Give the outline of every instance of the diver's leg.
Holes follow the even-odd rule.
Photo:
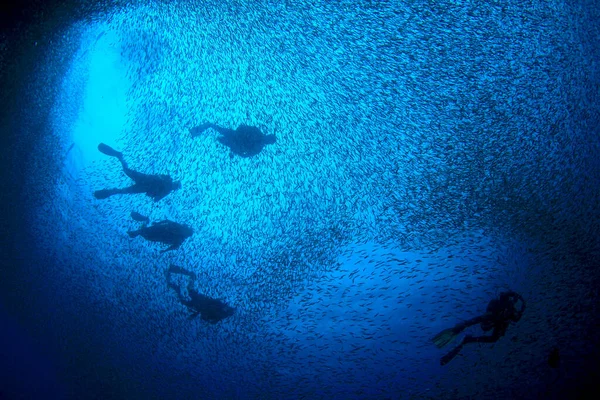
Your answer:
[[[119,189],[119,193],[122,194],[133,194],[144,193],[146,192],[146,188],[141,185],[137,184],[121,189]]]
[[[455,337],[468,327],[475,325],[481,322],[484,318],[484,316],[480,316],[460,323],[451,328],[446,329],[442,331],[432,338],[433,343],[439,348],[441,348],[445,346],[455,339]]]
[[[495,335],[489,336],[485,336],[475,337],[468,335],[463,338],[460,344],[447,354],[440,359],[440,363],[442,366],[450,362],[453,358],[459,354],[465,344],[478,342],[483,343],[495,342],[497,339]],[[457,334],[468,327],[478,324],[488,319],[489,316],[483,315],[464,322],[458,325],[453,329],[453,333]]]
[[[147,176],[147,175],[136,171],[129,168],[127,164],[122,160],[121,160],[123,171],[126,175],[137,183],[142,183]]]
[[[146,193],[146,188],[141,185],[135,184],[125,188],[120,188],[100,190],[94,192],[94,196],[98,199],[104,199],[113,195],[120,194],[129,194]]]
[[[195,280],[196,276],[193,272],[187,270],[181,267],[171,264],[169,268],[169,272],[172,273],[178,274],[185,275]]]
[[[113,195],[121,193],[121,189],[105,189],[103,190],[99,190],[94,192],[94,196],[98,199],[105,199]]]
[[[478,324],[487,319],[486,315],[482,315],[460,323],[458,324],[453,328],[456,334],[460,333],[461,332],[465,329],[471,326]]]
[[[488,336],[481,336],[475,337],[468,335],[463,340],[463,344],[472,343],[494,343],[501,337],[505,334],[507,326],[502,324],[498,324],[494,329],[492,335]]]
[[[465,344],[478,342],[481,343],[492,342],[496,340],[490,340],[493,336],[485,336],[475,337],[468,335],[463,338],[460,344],[447,354],[440,359],[440,363],[442,366],[448,363],[455,357],[459,354]]]
[[[476,336],[478,337],[470,336],[466,336],[463,340],[462,344],[477,343],[492,343],[496,342],[499,338],[500,337],[492,335],[490,336],[485,335],[483,336]]]
[[[459,354],[463,347],[462,343],[459,345],[447,354],[443,356],[440,360],[440,365],[445,365],[451,361],[455,356]]]
[[[118,158],[121,163],[123,171],[126,175],[137,183],[143,183],[144,181],[148,176],[147,174],[144,174],[136,171],[129,168],[128,165],[122,156]]]

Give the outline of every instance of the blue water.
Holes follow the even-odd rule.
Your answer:
[[[2,320],[3,382],[0,397],[55,398],[316,399],[483,399],[580,398],[598,375],[597,305],[598,301],[600,145],[599,7],[591,2],[511,2],[476,4],[448,1],[424,2],[323,2],[300,4],[272,2],[180,2],[107,3],[80,19],[58,12],[47,17],[62,21],[47,37],[26,36],[21,52],[36,60],[24,80],[19,112],[5,117],[20,129],[11,147],[18,202],[6,196],[16,222],[7,230]],[[522,319],[494,344],[468,344],[450,364],[441,367],[440,358],[466,334],[484,334],[476,325],[439,351],[430,340],[437,332],[484,313],[488,302],[507,289],[521,293],[528,306]],[[235,306],[236,314],[216,324],[193,318],[167,285],[165,274],[171,263],[196,273],[196,290]],[[101,141],[121,151],[131,168],[149,174],[167,174],[182,182],[182,188],[157,202],[141,194],[94,199],[94,190],[131,185],[117,160],[96,150]],[[189,130],[206,121],[233,129],[245,123],[277,136],[277,142],[250,158],[234,157],[211,130],[193,139]],[[190,225],[195,232],[177,251],[159,253],[163,246],[126,235],[140,225],[129,217],[133,210],[155,221],[167,219]],[[559,367],[550,366],[548,357],[555,346],[561,353]]]

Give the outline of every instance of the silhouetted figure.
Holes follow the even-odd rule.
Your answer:
[[[181,224],[168,220],[162,220],[164,221],[156,222],[149,226],[144,225],[143,227],[137,230],[127,232],[130,237],[133,238],[141,236],[147,240],[155,242],[158,242],[170,245],[170,247],[160,252],[162,253],[173,250],[178,249],[185,240],[193,234],[193,229],[186,225]],[[136,213],[140,218],[135,218],[132,212],[132,218],[138,220],[148,218]]]
[[[276,143],[276,135],[265,135],[256,127],[244,125],[240,125],[236,130],[220,127],[215,124],[210,123],[206,123],[193,128],[189,131],[193,137],[197,137],[210,128],[215,129],[221,135],[216,139],[224,145],[230,148],[232,158],[234,154],[244,157],[250,157],[258,154],[266,145]]]
[[[144,174],[130,169],[124,160],[122,153],[115,150],[104,143],[99,143],[98,150],[108,156],[116,157],[121,163],[125,174],[136,182],[130,187],[120,189],[116,188],[112,189],[99,190],[94,192],[94,196],[98,199],[103,199],[116,194],[129,194],[144,193],[153,198],[155,202],[160,200],[166,196],[172,191],[181,188],[181,183],[178,181],[173,181],[171,177],[167,175],[154,175]]]
[[[479,324],[484,332],[493,331],[491,336],[482,336],[474,337],[469,335],[465,336],[460,344],[448,354],[441,358],[440,365],[444,365],[451,361],[462,349],[465,344],[472,343],[494,343],[501,337],[505,335],[507,329],[511,322],[519,322],[525,309],[525,303],[522,297],[518,293],[511,291],[501,293],[499,299],[494,299],[490,301],[487,307],[486,314],[458,324],[455,327],[447,329],[441,332],[432,339],[437,348],[441,348],[450,342],[461,332],[468,327]],[[517,310],[515,304],[520,301],[522,306]]]
[[[200,314],[202,320],[215,324],[224,319],[231,316],[235,313],[235,309],[220,300],[211,298],[198,292],[194,288],[194,284],[197,276],[192,272],[188,271],[183,268],[171,264],[167,272],[167,283],[168,287],[174,290],[178,296],[178,300],[193,313],[188,317],[192,319]],[[187,288],[189,299],[182,294],[180,286],[171,282],[171,274],[178,274],[188,276],[190,279]]]

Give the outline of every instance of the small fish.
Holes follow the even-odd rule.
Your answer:
[[[137,212],[133,211],[130,213],[132,219],[139,222],[149,223],[149,218]]]

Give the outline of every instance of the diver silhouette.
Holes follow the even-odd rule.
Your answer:
[[[150,221],[148,217],[142,215],[136,212],[132,212],[131,215],[132,219],[144,223],[140,229],[127,231],[129,237],[134,238],[140,236],[149,241],[170,245],[169,247],[161,251],[161,253],[178,249],[186,239],[192,236],[194,232],[192,228],[186,225],[177,223],[169,220],[164,220],[148,225]]]
[[[525,302],[521,295],[513,291],[508,291],[500,294],[499,299],[494,299],[489,302],[485,314],[458,324],[454,327],[445,330],[436,335],[432,340],[437,347],[441,348],[452,341],[461,332],[468,327],[479,324],[484,332],[493,331],[489,337],[485,335],[476,337],[469,335],[465,336],[460,344],[450,352],[441,358],[440,364],[444,365],[451,361],[462,349],[465,344],[474,343],[494,343],[501,337],[505,335],[507,329],[511,322],[517,323],[521,318],[525,310]],[[515,304],[520,301],[521,303],[520,309],[517,311]]]
[[[104,199],[116,194],[130,194],[145,193],[156,202],[167,196],[170,192],[181,188],[181,183],[178,181],[173,181],[171,177],[167,175],[154,175],[144,174],[130,169],[124,160],[122,153],[115,150],[104,143],[98,144],[98,150],[104,154],[110,156],[117,158],[121,163],[125,174],[135,182],[134,185],[124,188],[107,189],[95,191],[94,196],[98,199]]]
[[[179,302],[188,308],[193,313],[188,317],[191,319],[201,314],[201,319],[210,323],[215,324],[226,318],[231,316],[235,313],[235,309],[218,299],[214,299],[198,292],[194,287],[196,276],[193,272],[184,269],[184,268],[171,264],[166,274],[168,287],[172,289],[176,292]],[[171,282],[171,274],[178,274],[186,276],[190,278],[187,287],[189,299],[182,294],[180,286]]]
[[[218,126],[218,125],[210,123],[205,123],[190,130],[192,137],[196,137],[200,135],[209,128],[216,130],[221,135],[217,139],[220,143],[230,148],[231,152],[230,156],[233,157],[234,154],[245,158],[257,155],[265,146],[276,142],[276,136],[272,134],[268,135],[263,134],[259,128],[253,126],[241,125],[235,130]]]

